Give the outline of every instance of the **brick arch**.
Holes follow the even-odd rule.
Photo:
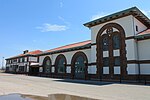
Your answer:
[[[55,73],[58,73],[58,66],[57,68],[58,64],[58,61],[62,58],[64,58],[65,62],[65,74],[66,72],[66,68],[67,62],[66,58],[63,54],[59,54],[56,59],[55,62]]]
[[[81,51],[77,52],[73,55],[71,62],[71,76],[74,80],[75,72],[75,62],[77,58],[77,57],[82,56],[84,58],[85,62],[85,79],[87,79],[88,73],[87,68],[88,70],[88,59],[85,53]]]
[[[97,61],[96,59],[97,63],[97,77],[101,79],[103,78],[103,74],[102,76],[103,70],[103,54],[102,41],[103,37],[102,39],[102,33],[106,30],[112,28],[114,28],[118,30],[119,31],[115,31],[108,35],[109,36],[109,41],[112,45],[112,38],[115,34],[119,34],[120,38],[121,38],[120,41],[120,45],[121,43],[120,49],[119,47],[121,57],[120,57],[121,59],[120,60],[121,66],[120,64],[121,72],[120,70],[121,75],[120,73],[121,78],[124,78],[126,75],[127,70],[126,72],[127,67],[126,69],[127,65],[126,55],[125,42],[125,32],[122,26],[116,23],[109,23],[105,25],[98,31],[98,33],[96,39],[96,47],[97,55],[96,53]],[[113,54],[112,50],[111,51],[110,53],[109,51],[109,55],[113,55]],[[114,61],[114,59],[112,58],[108,59],[111,61]],[[109,50],[110,49],[112,49],[112,48],[112,46],[109,46]],[[114,66],[111,64],[109,64],[109,66]],[[107,31],[105,32],[108,34]]]

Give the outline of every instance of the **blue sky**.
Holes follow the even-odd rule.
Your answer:
[[[150,5],[149,7],[150,1],[148,0],[93,0],[0,0],[0,44],[1,42],[0,51],[0,66],[1,64],[2,57],[6,58],[12,56],[22,53],[22,51],[27,49],[30,51],[38,49],[42,50],[46,50],[57,47],[76,42],[78,42],[91,39],[90,38],[90,30],[87,28],[83,26],[83,24],[92,20],[93,19],[109,14],[126,9],[131,7],[136,6],[141,10],[148,16],[150,16]]]

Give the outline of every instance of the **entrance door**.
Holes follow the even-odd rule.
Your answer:
[[[115,23],[110,23],[105,25],[104,25],[99,32],[97,39],[97,60],[98,64],[97,66],[99,71],[98,72],[101,78],[105,78],[112,79],[121,77],[125,75],[126,73],[126,60],[125,43],[125,34],[123,28],[119,25]]]
[[[103,75],[107,77],[108,78],[112,78],[110,79],[114,78],[115,75],[120,75],[121,70],[120,67],[120,56],[121,58],[120,51],[120,41],[121,43],[120,38],[120,34],[117,32],[111,32],[109,31],[114,29],[107,29],[106,31],[107,33],[102,35],[102,43],[103,59]]]

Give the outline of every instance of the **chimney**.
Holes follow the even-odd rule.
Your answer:
[[[27,50],[23,51],[23,54],[25,54],[29,52],[30,51]]]

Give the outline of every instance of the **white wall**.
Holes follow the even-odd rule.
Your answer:
[[[126,53],[127,60],[137,60],[137,47],[136,40],[132,39],[127,40],[125,41],[126,45],[126,47],[127,55]]]
[[[37,62],[37,57],[29,57],[29,61],[32,61]]]
[[[134,25],[135,35],[138,34],[138,33],[143,31],[147,29],[147,27],[142,23],[134,17]],[[136,31],[136,26],[138,26],[138,31]]]
[[[142,74],[145,75],[150,75],[150,64],[140,64],[140,70],[141,76]]]
[[[52,59],[52,55],[44,55],[44,56],[40,56],[39,59],[39,66],[42,66],[43,62],[45,57],[48,57],[46,56],[50,57],[51,61]]]
[[[150,39],[146,40],[138,41],[138,46],[139,56],[139,60],[150,60]]]
[[[91,62],[96,62],[96,45],[92,45],[91,48]]]
[[[39,59],[39,64],[42,65],[43,63],[44,58],[47,56],[49,56],[50,57],[52,61],[52,65],[56,64],[55,63],[55,61],[58,55],[62,54],[66,57],[67,63],[67,64],[71,64],[71,62],[73,55],[77,52],[81,51],[85,53],[87,57],[89,62],[90,62],[91,58],[90,60],[91,56],[90,58],[91,54],[90,56],[91,52],[90,54],[91,50],[92,49],[83,49],[85,50],[80,50],[67,52],[54,54],[50,55],[40,56]]]
[[[139,60],[150,60],[150,39],[146,40],[138,41],[138,48],[139,56]],[[141,75],[142,74],[146,75],[149,74],[150,76],[150,64],[140,64]]]
[[[127,74],[130,75],[135,75],[139,74],[138,68],[138,64],[127,64]]]
[[[98,32],[105,24],[111,23],[114,22],[112,23],[117,23],[122,26],[125,31],[126,37],[133,36],[134,36],[133,23],[133,16],[131,15],[129,16],[128,16],[121,18],[115,20],[109,21],[108,22],[97,25],[90,28],[91,30],[91,37],[92,43],[96,43],[96,39]]]

